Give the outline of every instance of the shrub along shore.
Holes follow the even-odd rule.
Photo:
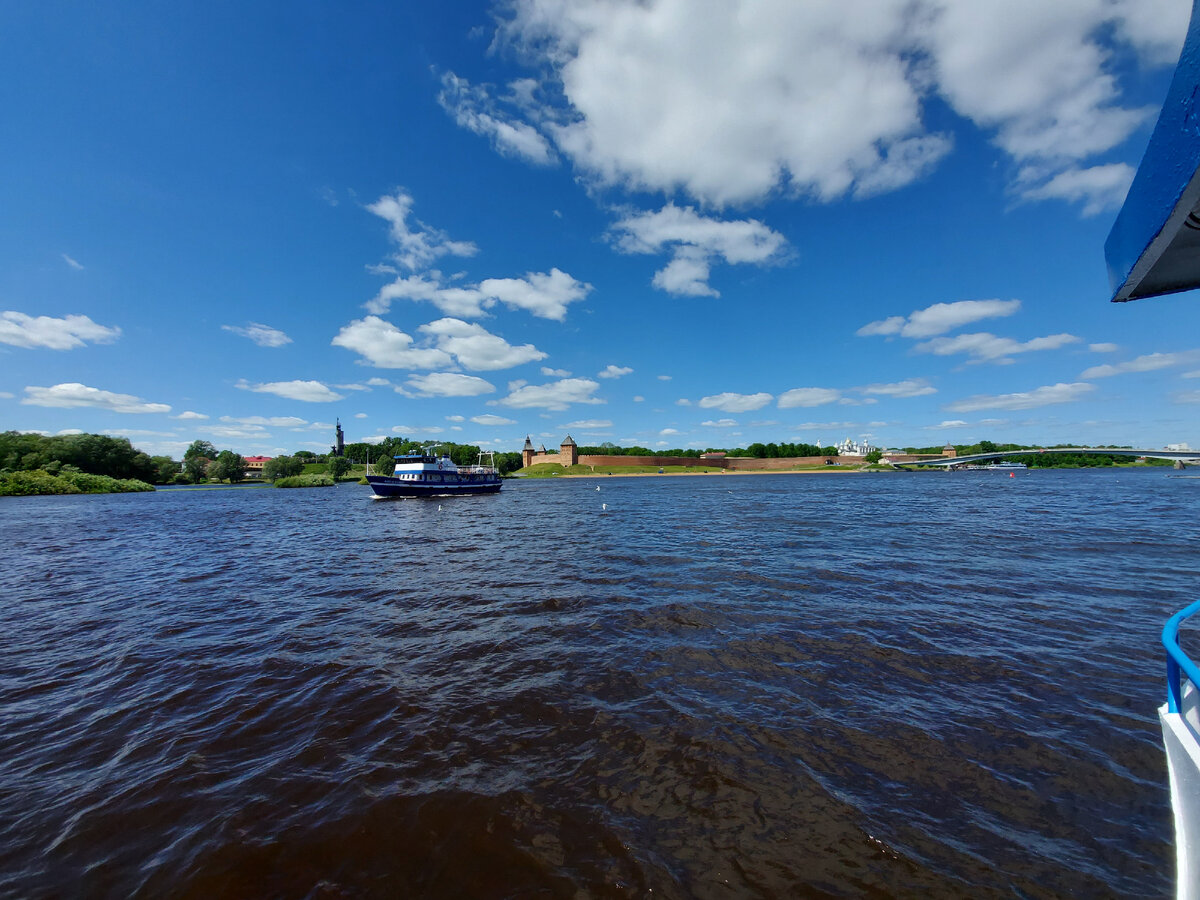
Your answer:
[[[328,474],[303,474],[276,479],[273,485],[278,488],[335,487],[335,482],[332,476]]]
[[[154,491],[154,486],[136,479],[121,479],[81,472],[61,472],[55,475],[43,470],[31,470],[0,474],[0,496],[60,495],[65,494],[87,494]]]

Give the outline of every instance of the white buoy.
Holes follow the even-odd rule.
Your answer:
[[[600,491],[600,487],[598,486],[597,485],[595,489],[597,493],[598,492]]]
[[[606,510],[607,508],[607,507],[606,503],[602,503],[602,511]]]

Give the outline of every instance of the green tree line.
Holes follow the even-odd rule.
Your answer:
[[[168,463],[178,472],[178,464],[166,457],[153,457],[133,447],[128,439],[95,434],[79,434],[50,436],[12,431],[0,432],[0,472],[44,471],[51,475],[74,471],[118,479],[131,479],[149,483],[162,483],[160,477]]]

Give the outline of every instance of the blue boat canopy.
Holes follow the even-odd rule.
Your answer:
[[[1200,288],[1200,13],[1200,0],[1194,0],[1189,30],[1166,101],[1130,190],[1105,244],[1105,253],[1114,303]]]

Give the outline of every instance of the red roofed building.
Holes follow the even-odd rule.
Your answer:
[[[265,463],[273,457],[256,456],[245,457],[246,465],[246,475],[249,477],[261,477]]]

